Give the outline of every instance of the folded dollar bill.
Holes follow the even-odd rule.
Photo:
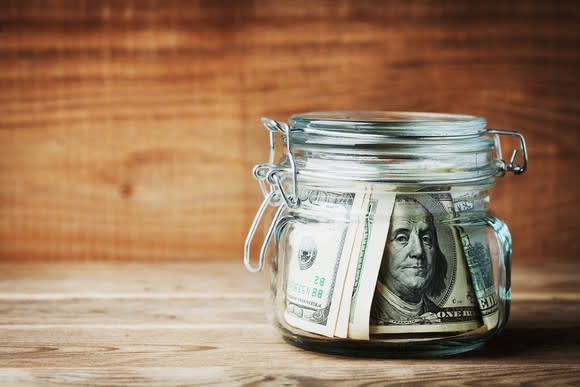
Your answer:
[[[318,191],[314,190],[301,192],[304,211],[331,211],[334,217],[331,221],[309,220],[294,223],[289,232],[285,263],[286,293],[285,319],[292,326],[320,335],[366,340],[372,335],[413,333],[462,332],[472,330],[482,325],[482,316],[487,327],[497,324],[497,303],[493,297],[495,288],[486,270],[491,267],[484,232],[454,226],[451,220],[458,212],[471,210],[476,198],[468,196],[458,196],[456,201],[448,192],[411,194],[389,193],[377,190],[370,184],[348,193]]]
[[[307,218],[293,223],[289,231],[285,265],[286,279],[286,298],[285,321],[291,325],[309,332],[316,333],[330,337],[334,336],[344,285],[356,231],[353,225],[354,213],[358,212],[364,194],[309,190],[300,192],[303,210],[312,212],[321,211],[326,214],[332,214],[332,219],[312,221]]]
[[[452,196],[448,193],[425,193],[409,195],[398,194],[395,200],[388,234],[385,245],[370,314],[370,334],[451,332],[461,332],[475,329],[482,324],[459,237],[450,222],[454,215]]]
[[[478,303],[483,322],[488,330],[494,329],[497,325],[499,316],[496,289],[493,270],[493,265],[487,232],[485,228],[481,226],[466,226],[456,226],[459,233],[462,246],[463,253],[469,269],[471,280]],[[485,210],[488,197],[480,191],[468,191],[453,195],[453,201],[455,210],[458,216],[467,213],[471,213]]]

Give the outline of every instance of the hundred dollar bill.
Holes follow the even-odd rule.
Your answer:
[[[309,332],[333,337],[344,285],[345,276],[356,230],[349,225],[353,214],[362,198],[362,194],[310,190],[300,192],[301,207],[309,213],[319,210],[338,218],[328,222],[310,222],[305,218],[304,223],[296,222],[291,227],[288,239],[288,252],[286,258],[286,299],[285,320],[291,325]]]
[[[450,332],[459,332],[471,330],[481,326],[481,320],[470,280],[469,274],[457,233],[450,223],[454,215],[453,201],[449,193],[425,193],[408,195],[398,194],[394,204],[388,235],[386,241],[370,315],[370,334],[379,334]]]
[[[359,212],[352,218],[351,225],[355,231],[355,235],[348,266],[339,311],[335,332],[335,337],[348,338],[348,331],[352,297],[353,293],[359,260],[359,250],[353,246],[360,246],[363,236],[367,210],[371,193],[370,186],[367,185],[361,189],[361,199],[357,208]]]
[[[488,330],[495,328],[498,322],[498,306],[493,274],[493,268],[487,235],[484,228],[476,227],[466,228],[458,226],[465,256],[470,272],[472,281],[483,321]]]
[[[453,206],[456,214],[459,215],[467,211],[483,211],[487,206],[489,199],[488,195],[479,191],[476,192],[472,191],[465,192],[452,193]]]
[[[369,340],[369,319],[372,301],[387,234],[389,227],[390,217],[396,197],[396,193],[380,193],[372,192],[372,187],[364,208],[366,215],[359,230],[351,259],[357,265],[352,265],[349,272],[354,278],[350,300],[350,308],[348,316],[348,338]]]
[[[470,272],[472,282],[479,306],[480,312],[484,323],[488,330],[495,328],[498,323],[498,306],[496,290],[493,271],[493,265],[489,245],[489,240],[487,236],[485,228],[480,226],[476,227],[465,227],[457,226],[463,248],[463,252]],[[486,206],[487,195],[482,194],[478,192],[464,192],[453,196],[454,207],[458,215],[467,211],[475,211],[484,210]]]

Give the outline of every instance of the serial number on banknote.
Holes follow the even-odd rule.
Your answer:
[[[326,281],[325,277],[315,276],[313,284],[309,285],[297,281],[289,280],[288,287],[289,285],[289,289],[298,294],[307,295],[317,298],[322,299],[325,293],[324,288]]]

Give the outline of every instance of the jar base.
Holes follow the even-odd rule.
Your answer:
[[[479,341],[456,339],[451,339],[439,340],[431,342],[420,342],[416,343],[408,342],[403,343],[381,342],[348,341],[344,340],[333,341],[321,340],[292,334],[284,333],[283,338],[286,342],[299,348],[306,350],[334,355],[367,358],[431,358],[451,356],[471,351],[478,349],[484,345],[486,341]]]

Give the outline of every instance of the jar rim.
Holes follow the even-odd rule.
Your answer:
[[[485,132],[486,120],[480,117],[469,115],[446,113],[418,112],[388,111],[334,111],[330,112],[311,112],[295,114],[290,117],[290,121],[292,130],[299,130],[312,134],[345,137],[359,136],[388,137],[452,137],[477,136]]]

